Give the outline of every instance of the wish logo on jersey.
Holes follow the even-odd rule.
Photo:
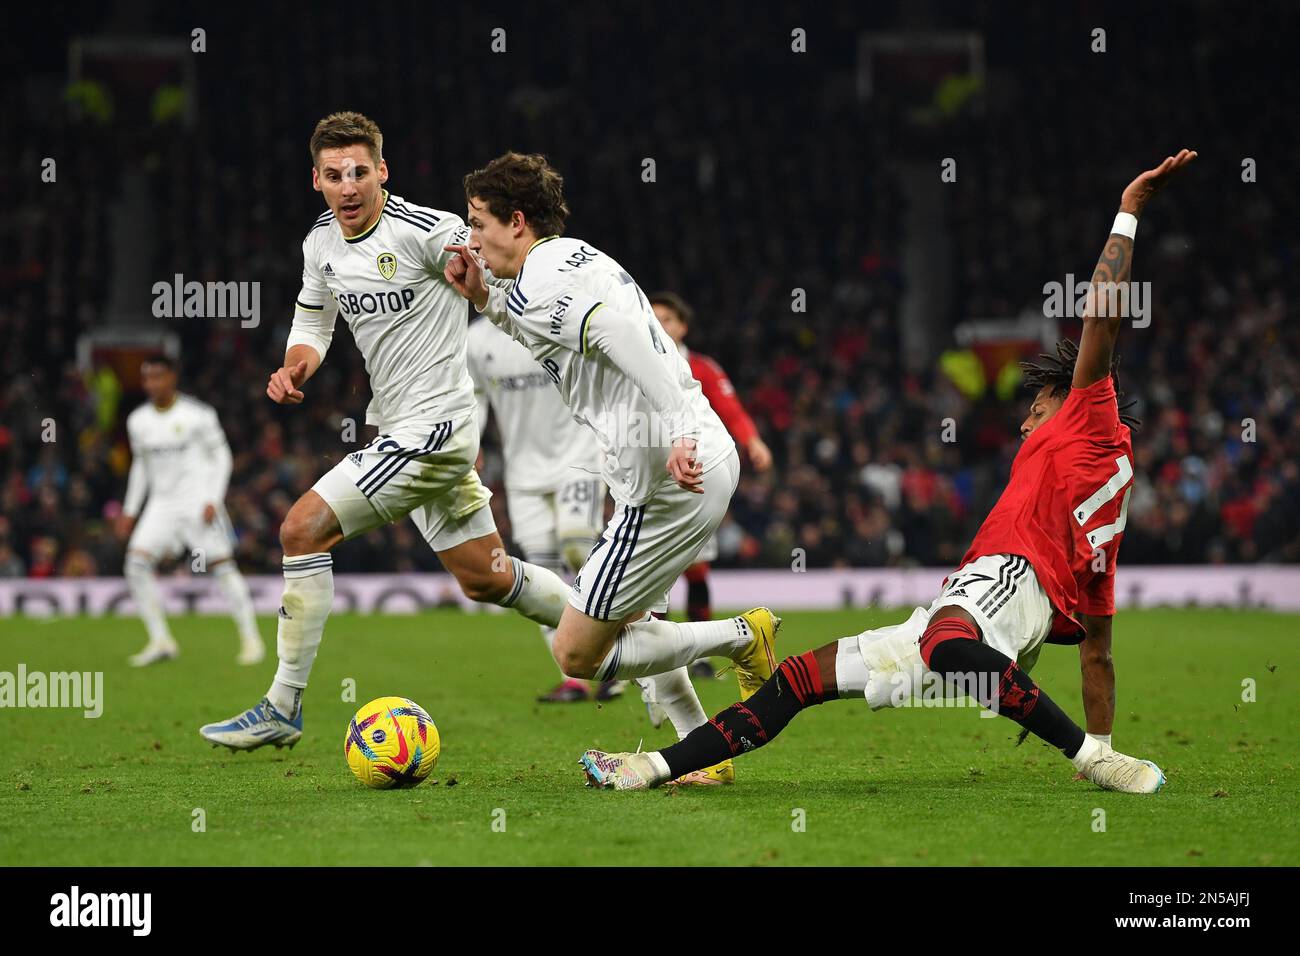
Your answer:
[[[571,295],[561,295],[548,317],[551,335],[558,336],[562,333],[564,318],[573,301]]]
[[[416,296],[415,289],[403,288],[399,290],[357,293],[345,291],[333,293],[341,313],[348,317],[382,314],[394,314],[411,309]]]

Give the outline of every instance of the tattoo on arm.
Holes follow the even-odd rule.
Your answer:
[[[1087,296],[1083,318],[1084,327],[1072,383],[1074,387],[1085,387],[1108,376],[1121,319],[1127,308],[1132,259],[1133,240],[1125,236],[1110,234],[1095,268]]]
[[[1111,306],[1117,305],[1120,300],[1118,292],[1111,294],[1108,287],[1128,284],[1131,271],[1133,240],[1117,234],[1111,234],[1095,267],[1085,320],[1091,317],[1118,319],[1123,316],[1112,314]]]

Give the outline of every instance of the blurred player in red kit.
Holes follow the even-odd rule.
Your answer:
[[[757,428],[740,401],[727,374],[715,360],[701,353],[688,349],[684,343],[695,312],[681,296],[669,290],[649,295],[653,311],[688,363],[695,379],[700,382],[703,394],[738,445],[747,451],[750,463],[757,472],[766,472],[772,466],[772,453],[759,434]],[[717,558],[716,534],[703,548],[696,563],[684,572],[688,583],[687,616],[690,621],[711,620],[711,606],[708,580],[709,562]],[[706,660],[699,660],[691,668],[692,677],[714,677],[712,665]]]

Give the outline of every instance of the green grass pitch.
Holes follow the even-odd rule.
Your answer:
[[[332,617],[305,704],[305,736],[296,749],[238,754],[209,748],[195,730],[257,702],[275,667],[237,668],[233,627],[225,618],[176,618],[171,625],[184,650],[180,660],[137,672],[124,659],[144,642],[136,620],[0,621],[0,671],[104,671],[105,710],[97,720],[69,710],[0,709],[0,864],[77,865],[851,864],[860,865],[1296,865],[1300,856],[1292,825],[1298,801],[1295,746],[1300,717],[1298,616],[1219,610],[1121,612],[1114,631],[1119,694],[1115,746],[1160,763],[1170,782],[1154,798],[1112,794],[1073,780],[1070,765],[1035,739],[1015,747],[1015,725],[962,707],[870,712],[862,702],[834,702],[802,714],[774,744],[738,761],[735,787],[625,794],[584,789],[576,759],[585,748],[650,749],[672,742],[670,729],[651,730],[636,691],[607,705],[537,705],[532,699],[557,678],[535,626],[513,616],[438,611],[410,617]],[[430,711],[442,735],[443,753],[429,783],[407,791],[369,792],[352,779],[341,754],[345,725],[359,703],[388,693],[409,696]],[[786,614],[780,653],[798,652],[906,615],[876,610]],[[1034,675],[1069,712],[1082,719],[1077,654],[1072,647],[1046,647]],[[697,685],[710,714],[735,699],[734,678]],[[356,680],[356,703],[341,700],[344,679]],[[1255,681],[1257,701],[1242,702],[1244,679]],[[207,829],[194,832],[195,809],[202,809]]]

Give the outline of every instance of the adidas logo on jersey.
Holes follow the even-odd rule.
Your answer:
[[[331,278],[335,277],[335,273],[333,269],[331,264],[327,262],[323,270],[323,276]]]

